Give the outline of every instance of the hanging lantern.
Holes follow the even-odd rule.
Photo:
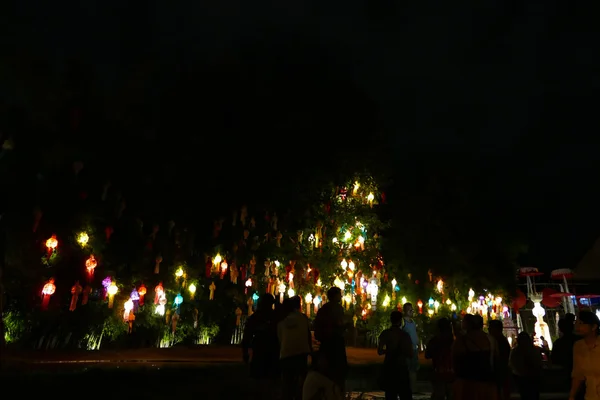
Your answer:
[[[129,322],[129,317],[134,307],[134,303],[130,297],[124,304],[124,309],[123,318],[124,322]]]
[[[157,305],[158,305],[161,298],[162,297],[164,296],[164,289],[162,285],[162,282],[158,282],[160,283],[155,287],[155,295],[154,304]]]
[[[111,282],[107,289],[108,299],[108,308],[113,308],[114,301],[114,297],[118,291],[118,287],[114,281],[111,281]]]
[[[139,288],[138,290],[139,298],[139,305],[142,306],[144,305],[144,297],[147,292],[147,291],[146,287],[142,284]]]
[[[139,293],[134,286],[130,295],[130,300],[132,301],[133,307],[134,312],[137,312],[139,308],[139,301],[140,297]]]
[[[310,317],[310,311],[312,303],[313,298],[311,293],[309,293],[305,296],[306,312],[307,317]]]
[[[52,235],[49,239],[48,238],[45,244],[46,244],[48,254],[48,258],[50,258],[50,257],[56,249],[58,245],[58,241],[56,237],[56,235]]]
[[[178,308],[179,308],[183,301],[183,297],[179,294],[175,297],[174,302],[175,306]]]
[[[77,240],[78,244],[82,247],[84,247],[88,244],[89,240],[89,235],[85,232],[80,232],[77,236]]]
[[[216,284],[215,286],[214,280],[209,287],[209,300],[214,300],[214,295],[216,288]]]
[[[423,312],[423,304],[422,300],[419,299],[417,303],[419,314],[422,314]]]
[[[43,286],[42,293],[42,309],[45,310],[48,308],[49,300],[50,302],[50,297],[55,293],[56,287],[54,283],[54,279],[52,278],[48,280],[48,282]]]
[[[197,289],[196,285],[192,283],[192,284],[189,285],[188,289],[190,293],[190,299],[192,299],[193,301]]]
[[[182,267],[180,267],[176,270],[175,275],[175,277],[178,279],[183,277],[185,273]]]
[[[94,271],[97,265],[97,261],[94,256],[95,255],[90,255],[90,257],[86,260],[85,265],[87,270],[88,276],[88,278],[91,282],[92,276],[93,278]]]

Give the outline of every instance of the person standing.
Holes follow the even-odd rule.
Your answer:
[[[342,297],[341,290],[337,287],[333,287],[328,290],[327,295],[328,301],[318,312],[315,318],[314,324],[315,338],[319,343],[319,349],[316,355],[319,358],[326,358],[327,369],[331,375],[330,378],[337,383],[343,394],[345,387],[345,381],[348,367],[347,362],[344,333],[345,331],[344,314],[344,310],[341,304]]]
[[[551,353],[551,362],[560,368],[564,381],[565,386],[570,389],[571,385],[571,379],[573,367],[573,351],[575,343],[580,338],[574,334],[574,318],[572,319],[568,316],[566,316],[558,321],[558,328],[561,336],[554,342],[553,349]]]
[[[511,349],[510,343],[503,333],[504,327],[502,321],[498,320],[491,320],[489,323],[489,333],[495,340],[498,347],[498,356],[494,366],[498,384],[498,392],[501,399],[506,400],[510,399],[510,383],[509,364]]]
[[[417,373],[419,369],[419,347],[420,343],[417,331],[416,323],[413,318],[414,314],[414,309],[412,303],[407,303],[403,305],[404,325],[403,330],[410,336],[413,347],[413,355],[408,361],[411,389],[414,394],[416,391]]]
[[[434,372],[432,382],[433,390],[431,400],[450,400],[452,391],[451,389],[454,378],[454,372],[452,362],[452,347],[454,339],[451,321],[446,318],[440,318],[437,323],[438,329],[438,334],[431,339],[427,345],[425,356],[427,359],[431,359]]]
[[[385,400],[412,400],[412,393],[410,383],[410,376],[408,368],[408,360],[412,358],[413,352],[413,347],[412,342],[408,334],[402,330],[403,314],[398,311],[393,311],[390,316],[391,327],[383,331],[379,337],[378,349],[377,350],[379,355],[385,355],[381,383],[385,392]]]
[[[275,389],[279,373],[278,363],[279,361],[279,348],[277,334],[277,317],[273,308],[275,301],[274,297],[269,294],[264,294],[259,298],[256,312],[247,319],[244,330],[242,342],[242,354],[244,362],[249,363],[250,367],[250,376],[257,382],[256,398],[270,400],[276,397]]]
[[[525,332],[521,332],[518,336],[517,341],[517,345],[510,354],[510,365],[522,400],[539,400],[540,396],[540,385],[542,373],[542,357],[540,349],[534,345],[531,337]]]
[[[483,331],[483,318],[479,315],[466,314],[463,320],[463,328],[466,333],[456,339],[453,344],[452,350],[454,370],[456,375],[456,379],[453,388],[453,399],[458,400],[497,400],[497,387],[493,367],[496,355],[495,340]]]
[[[575,327],[577,334],[582,338],[575,343],[573,351],[574,355],[573,360],[572,385],[569,400],[575,400],[579,391],[585,382],[585,400],[600,400],[600,322],[597,316],[591,311],[581,311],[576,322]]]
[[[287,311],[287,315],[278,325],[277,329],[280,346],[280,363],[282,375],[282,394],[283,400],[302,400],[302,389],[306,375],[308,371],[308,357],[312,350],[312,338],[310,330],[310,322],[307,316],[301,312],[301,300],[299,296],[294,296],[286,301],[285,305],[290,308]]]

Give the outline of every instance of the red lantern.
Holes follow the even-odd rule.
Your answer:
[[[155,298],[154,302],[157,306],[159,303],[160,298],[164,295],[164,289],[162,285],[162,282],[160,282],[155,288]]]
[[[42,290],[42,309],[45,310],[48,308],[49,301],[51,296],[55,293],[56,287],[54,283],[54,279],[50,278],[48,281],[44,286]]]
[[[97,265],[97,261],[94,256],[95,255],[90,255],[90,257],[86,260],[85,265],[88,272],[88,277],[90,281],[93,276],[94,272],[95,269]]]
[[[146,287],[142,284],[139,288],[138,291],[139,297],[139,305],[142,306],[143,306],[144,302],[144,297],[147,292],[147,291]]]
[[[419,299],[417,303],[417,304],[419,310],[419,314],[422,314],[423,310],[423,304],[422,300]]]
[[[541,303],[545,306],[549,308],[554,308],[558,307],[561,303],[561,299],[555,296],[558,292],[556,290],[549,288],[545,288],[542,290],[543,298]]]
[[[50,257],[57,247],[58,246],[58,242],[56,236],[57,235],[52,235],[51,238],[47,239],[46,244],[45,242],[47,249],[48,253],[48,257]]]
[[[520,308],[524,307],[527,301],[525,294],[521,291],[522,290],[517,289],[515,299],[514,297],[513,304],[513,308],[517,314],[519,312]]]

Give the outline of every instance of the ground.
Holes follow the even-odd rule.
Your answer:
[[[12,387],[19,387],[20,395],[48,395],[55,392],[68,391],[70,396],[77,392],[87,393],[90,398],[105,398],[112,391],[116,397],[123,394],[149,398],[181,396],[207,398],[246,398],[251,391],[252,382],[248,378],[247,368],[241,361],[241,349],[236,346],[196,346],[191,348],[184,347],[94,351],[53,351],[3,352],[4,365],[1,377],[2,382]],[[372,348],[347,348],[348,360],[351,366],[347,384],[350,397],[367,400],[382,397],[382,393],[377,391],[377,378],[381,359]],[[415,400],[428,399],[430,390],[429,380],[431,369],[428,361],[422,360],[422,368],[419,375],[418,391],[422,393],[415,396]],[[567,395],[546,393],[544,399],[567,399]],[[546,392],[560,392],[545,384]]]

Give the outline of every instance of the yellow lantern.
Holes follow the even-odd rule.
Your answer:
[[[115,282],[113,280],[108,287],[107,289],[107,293],[109,296],[108,308],[113,308],[114,301],[114,297],[118,291],[118,288]]]

